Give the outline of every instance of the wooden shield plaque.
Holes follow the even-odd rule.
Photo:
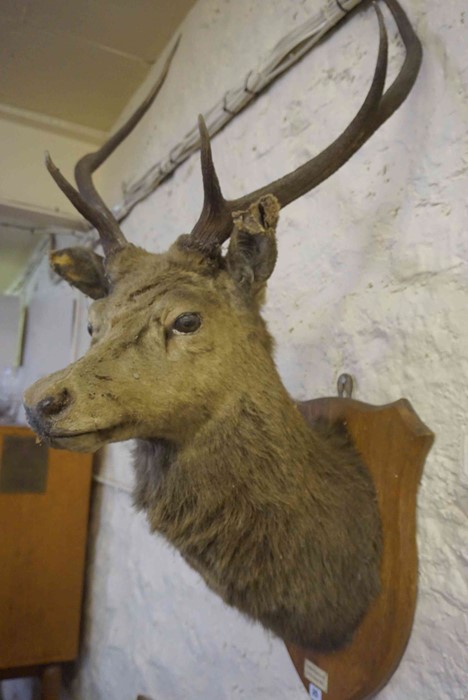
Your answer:
[[[381,407],[369,405],[349,398],[324,398],[305,402],[300,405],[301,412],[311,424],[320,417],[345,423],[352,439],[372,475],[377,493],[382,521],[384,546],[381,570],[381,593],[368,611],[349,646],[340,651],[326,654],[302,649],[292,644],[286,644],[296,669],[311,697],[326,700],[367,700],[375,696],[389,680],[399,664],[410,636],[416,603],[418,572],[416,537],[416,507],[417,491],[425,460],[435,436],[420,420],[406,399]]]

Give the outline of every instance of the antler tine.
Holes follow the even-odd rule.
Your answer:
[[[166,79],[173,57],[180,41],[179,36],[170,52],[156,83],[149,94],[128,119],[97,151],[83,156],[77,163],[75,167],[75,177],[79,190],[83,196],[91,202],[95,202],[105,206],[100,196],[96,190],[91,179],[92,174],[113,152],[134,128],[148,110],[154,101]]]
[[[216,254],[219,245],[230,236],[233,224],[231,212],[227,203],[222,194],[213,161],[209,134],[203,116],[199,114],[198,121],[200,136],[201,165],[204,194],[204,201],[201,214],[191,233],[185,240],[185,246],[194,247],[208,254]]]
[[[47,153],[46,160],[46,165],[56,183],[76,208],[98,231],[105,255],[128,244],[118,222],[97,191],[92,180],[92,174],[114,151],[138,123],[154,101],[166,79],[173,57],[180,41],[180,36],[172,48],[154,87],[146,98],[124,124],[95,152],[83,156],[75,166],[75,179],[78,187],[77,191],[60,172]]]
[[[63,175],[52,160],[48,152],[45,153],[45,163],[49,172],[58,186],[67,197],[76,209],[98,230],[105,253],[107,254],[110,250],[109,244],[113,241],[119,241],[119,248],[126,244],[126,241],[115,218],[110,213],[110,218],[107,214],[107,209],[102,210],[90,204],[71,184]]]
[[[417,78],[421,65],[423,52],[421,43],[406,15],[402,8],[396,0],[384,0],[391,12],[397,25],[398,30],[405,46],[406,54],[404,62],[400,71],[390,87],[385,92],[380,103],[376,128],[386,121],[399,107],[404,101],[410,92]]]

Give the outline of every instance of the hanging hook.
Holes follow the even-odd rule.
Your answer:
[[[347,373],[342,373],[338,378],[337,382],[337,386],[338,396],[341,398],[351,398],[353,390],[353,379],[351,375]]]

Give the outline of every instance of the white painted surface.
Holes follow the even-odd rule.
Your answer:
[[[39,235],[31,231],[46,226],[49,219],[51,225],[60,223],[56,220],[61,215],[67,219],[80,221],[81,217],[55,184],[44,165],[44,156],[46,149],[50,152],[57,165],[68,178],[72,178],[74,164],[79,157],[96,148],[96,144],[61,134],[55,133],[47,129],[48,121],[45,117],[40,128],[8,118],[2,111],[0,106],[0,149],[2,161],[0,172],[0,290],[5,291],[19,277],[25,266],[28,253],[32,253],[39,240]]]
[[[2,167],[0,171],[0,202],[26,208],[30,206],[41,210],[72,215],[76,218],[76,211],[59,189],[45,169],[44,160],[45,150],[49,151],[52,157],[67,178],[72,178],[74,164],[78,158],[97,147],[94,143],[59,134],[46,129],[46,120],[41,129],[14,121],[0,115],[0,138],[2,158]]]
[[[20,299],[16,297],[0,294],[0,371],[8,367],[16,367],[18,359],[20,342],[20,310],[21,306]]]
[[[438,437],[425,468],[419,499],[420,592],[413,634],[400,668],[380,695],[383,700],[463,700],[468,686],[466,655],[468,594],[467,587],[467,492],[461,463],[468,405],[465,383],[468,375],[466,181],[467,50],[464,0],[439,3],[434,0],[404,1],[426,50],[422,72],[409,101],[336,176],[283,212],[279,229],[279,261],[271,282],[265,313],[277,342],[277,361],[285,384],[294,396],[304,399],[333,393],[337,374],[345,370],[356,375],[356,397],[378,405],[406,396]],[[159,537],[149,535],[143,516],[133,513],[128,493],[98,484],[94,501],[82,659],[69,689],[73,700],[133,700],[140,691],[156,700],[304,700],[306,695],[280,642],[221,603],[194,572]],[[371,11],[355,16],[214,139],[214,154],[225,195],[235,196],[293,168],[332,139],[355,112],[367,86],[376,53],[376,22]],[[314,1],[200,0],[183,25],[183,40],[170,78],[153,110],[103,174],[114,197],[122,180],[137,177],[190,127],[198,112],[209,106],[285,32],[318,7]],[[201,192],[198,158],[193,156],[166,184],[135,209],[123,228],[131,241],[153,250],[164,250],[177,234],[190,229],[200,210]],[[132,480],[128,445],[111,445],[107,452],[102,474],[129,485]],[[391,70],[399,65],[400,51],[392,50]]]

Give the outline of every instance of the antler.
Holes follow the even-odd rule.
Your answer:
[[[63,176],[50,157],[47,152],[46,157],[46,166],[56,183],[79,212],[97,229],[105,255],[128,244],[116,218],[106,205],[97,191],[92,180],[92,174],[113,152],[133,129],[155,100],[166,78],[174,55],[180,40],[180,36],[171,50],[156,84],[144,101],[121,127],[95,152],[83,156],[75,166],[75,178],[78,190]]]
[[[372,82],[366,97],[359,111],[343,133],[322,152],[292,172],[246,195],[234,200],[224,200],[213,162],[209,136],[203,117],[199,117],[202,171],[204,192],[204,202],[201,214],[190,235],[183,237],[183,246],[200,249],[208,255],[216,254],[221,244],[230,236],[233,225],[233,212],[247,209],[251,204],[268,194],[275,196],[282,208],[314,188],[339,169],[401,105],[411,90],[418,74],[422,57],[422,47],[404,11],[396,0],[384,0],[392,13],[405,46],[406,56],[402,68],[391,86],[384,92],[387,66],[388,39],[380,7],[374,4],[379,24],[379,46],[377,62]],[[128,244],[118,222],[95,188],[92,179],[93,172],[101,165],[132,130],[152,104],[164,82],[178,44],[178,40],[170,52],[157,83],[146,99],[119,130],[95,152],[83,156],[75,167],[75,178],[78,190],[64,177],[46,153],[46,166],[57,184],[79,212],[98,230],[105,255]]]
[[[228,201],[223,198],[213,163],[208,133],[202,117],[199,118],[202,169],[204,188],[204,203],[202,212],[185,245],[207,251],[216,250],[230,236],[233,224],[232,215],[235,211],[247,209],[251,204],[267,194],[275,196],[282,208],[314,188],[338,170],[402,104],[411,90],[418,74],[422,58],[422,46],[398,0],[384,0],[392,13],[406,49],[406,58],[400,71],[393,83],[383,94],[387,68],[388,39],[380,7],[375,5],[379,26],[379,51],[373,79],[365,100],[357,114],[342,134],[322,152],[292,172],[238,199]]]

